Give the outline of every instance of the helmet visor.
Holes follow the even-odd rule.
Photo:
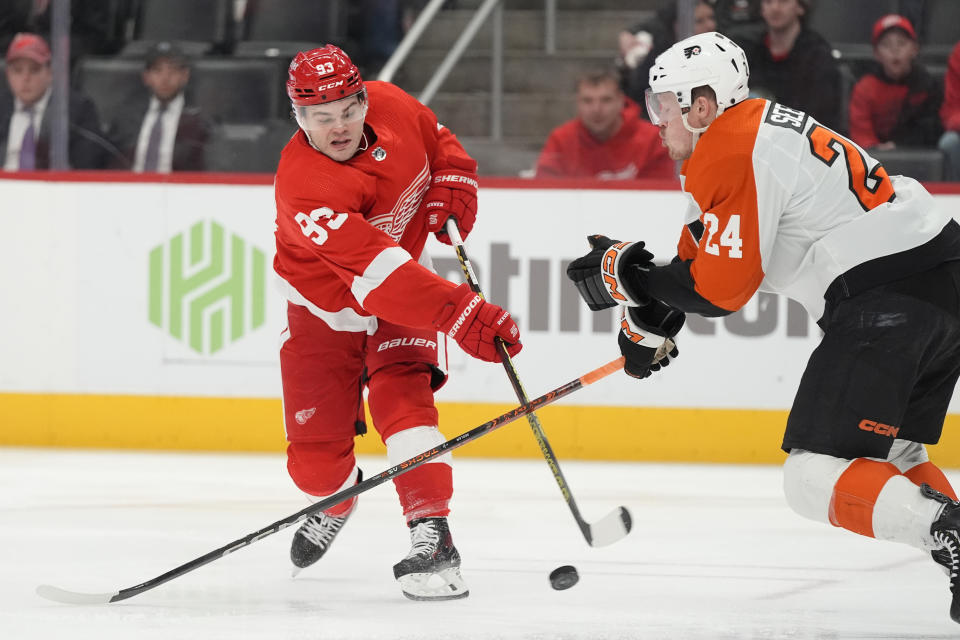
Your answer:
[[[667,91],[655,93],[648,88],[645,93],[645,99],[648,116],[652,124],[659,126],[666,123],[683,113],[675,92]]]
[[[304,106],[295,106],[296,119],[301,128],[308,130],[326,129],[338,126],[342,126],[364,120],[368,106],[362,93],[333,102]]]

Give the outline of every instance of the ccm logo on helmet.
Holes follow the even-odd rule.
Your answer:
[[[896,438],[900,428],[866,419],[863,419],[858,425],[861,430],[873,432],[879,435],[885,435]]]
[[[344,84],[343,79],[338,81],[334,82],[323,85],[319,85],[316,89],[316,91],[321,92],[333,88],[340,86]]]
[[[422,338],[411,338],[397,338],[380,343],[377,349],[378,352],[401,346],[405,346],[424,347],[435,350],[437,347],[436,342]]]

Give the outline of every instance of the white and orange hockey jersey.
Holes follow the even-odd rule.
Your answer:
[[[883,166],[855,144],[821,125],[803,112],[764,100],[752,99],[726,110],[702,135],[681,169],[682,186],[690,201],[676,259],[671,265],[650,269],[646,283],[652,296],[685,311],[716,316],[738,310],[759,290],[782,294],[800,302],[815,320],[822,317],[827,299],[846,297],[870,287],[926,270],[945,260],[960,258],[960,227],[914,178],[888,175]]]
[[[425,214],[418,212],[433,171],[448,168],[449,157],[457,156],[467,163],[472,162],[452,133],[438,123],[434,113],[394,85],[375,81],[366,83],[370,107],[364,131],[374,134],[365,150],[345,162],[337,162],[312,148],[302,131],[298,131],[283,150],[275,179],[277,253],[273,264],[283,293],[293,303],[304,306],[335,330],[374,332],[374,315],[409,327],[430,327],[456,286],[429,271],[429,257],[422,252],[428,234]]]

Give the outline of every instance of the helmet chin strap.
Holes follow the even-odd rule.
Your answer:
[[[706,131],[709,126],[709,124],[703,127],[699,128],[694,127],[689,124],[688,119],[688,113],[682,113],[682,122],[684,126],[689,132],[693,133],[695,137],[699,137],[699,135]]]

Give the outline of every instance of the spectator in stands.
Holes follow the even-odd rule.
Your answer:
[[[674,178],[674,165],[661,142],[658,128],[640,118],[637,105],[625,97],[619,86],[617,73],[612,69],[586,73],[578,78],[576,89],[577,117],[554,129],[548,138],[537,162],[535,172],[536,177],[592,178],[607,179]]]
[[[842,101],[839,65],[833,57],[831,45],[820,35],[806,26],[807,14],[810,8],[810,0],[762,0],[761,13],[767,29],[759,41],[744,46],[750,68],[751,97],[763,97],[804,111],[824,125],[842,133]]]
[[[653,19],[646,22],[637,24],[621,32],[618,37],[619,55],[616,60],[617,67],[620,71],[620,79],[623,90],[627,97],[639,104],[644,104],[644,94],[649,84],[648,78],[650,69],[656,57],[677,41],[677,13],[676,0],[667,0],[663,7],[657,11]],[[694,34],[717,30],[714,8],[714,0],[700,0],[696,5],[694,11]],[[645,110],[641,110],[641,117],[646,118]]]
[[[945,78],[945,95],[940,114],[944,131],[938,146],[946,155],[945,179],[955,181],[960,181],[960,41],[954,47],[948,61],[948,67]]]
[[[49,108],[52,90],[51,52],[46,42],[34,33],[19,33],[13,38],[6,52],[6,76],[12,95],[0,100],[0,154],[6,171],[45,169],[50,168],[50,142],[51,120]],[[69,164],[72,169],[97,169],[103,167],[105,156],[104,142],[96,109],[92,101],[78,92],[71,92],[69,99]]]
[[[179,47],[169,42],[160,42],[153,46],[146,57],[142,80],[150,91],[150,98],[141,104],[131,106],[111,127],[111,137],[122,154],[118,168],[130,169],[136,172],[204,171],[206,167],[205,149],[210,136],[211,124],[198,108],[187,106],[184,93],[190,77],[189,60]]]
[[[865,149],[885,150],[907,146],[933,148],[942,132],[939,115],[943,94],[940,84],[916,59],[919,50],[915,29],[908,19],[898,14],[889,14],[880,18],[873,26],[872,39],[875,61],[873,66],[854,86],[850,100],[849,121],[851,139]]]

